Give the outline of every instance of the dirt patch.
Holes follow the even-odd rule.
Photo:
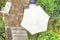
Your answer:
[[[7,0],[10,1],[12,4],[11,8],[9,14],[10,15],[4,15],[4,18],[5,26],[11,26],[9,27],[14,26],[20,26],[21,20],[22,22],[23,14],[23,5],[24,7],[25,3],[28,3],[28,0]]]

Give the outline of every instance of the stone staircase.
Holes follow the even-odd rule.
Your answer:
[[[3,15],[3,19],[5,23],[5,27],[9,26],[8,27],[11,27],[9,31],[9,28],[6,29],[8,37],[9,40],[14,40],[12,36],[13,36],[13,34],[11,34],[12,31],[11,30],[13,27],[17,27],[18,28],[18,27],[22,27],[20,24],[23,18],[23,6],[28,6],[29,3],[29,0],[5,0],[8,1],[12,3],[11,9],[10,9],[9,15],[5,15],[5,14]],[[21,36],[22,38],[19,39],[16,39],[16,40],[28,40],[28,38],[27,38],[28,36],[26,35],[27,34],[27,31],[23,28],[24,30],[22,30],[22,31],[20,30],[21,32],[24,31],[23,33],[25,36]],[[25,30],[25,31],[24,30]],[[10,31],[10,32],[9,32]],[[24,33],[25,33],[25,34]],[[10,37],[10,38],[9,37]],[[11,37],[12,37],[12,38]]]

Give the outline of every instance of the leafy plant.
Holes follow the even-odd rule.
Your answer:
[[[0,40],[4,40],[4,38],[0,36]]]
[[[46,12],[49,16],[50,14],[50,20],[57,20],[55,19],[60,18],[60,0],[37,0],[37,4],[41,6]]]
[[[60,19],[56,19],[54,22],[54,31],[57,32],[60,30],[60,21],[59,23]]]
[[[0,28],[3,28],[4,27],[4,23],[0,18]]]
[[[3,6],[4,8],[6,1],[6,0],[0,0],[0,10],[1,10]]]
[[[54,20],[49,20],[48,25],[48,29],[51,29],[54,25]]]
[[[0,12],[0,40],[5,40],[5,29],[3,19],[2,21],[3,14]],[[6,0],[0,0],[0,11],[2,10],[2,9],[5,5]]]
[[[0,19],[0,40],[5,40],[5,30],[4,23],[2,19]]]
[[[49,30],[48,31],[40,33],[38,39],[36,40],[60,40],[59,36],[53,32]]]
[[[28,32],[28,40],[37,40],[37,38],[38,34],[32,35]]]
[[[54,6],[54,0],[37,0],[37,4],[41,6],[47,13],[48,14],[51,16],[53,13],[54,8],[55,4]]]

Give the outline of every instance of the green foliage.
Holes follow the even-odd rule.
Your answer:
[[[56,36],[58,35],[51,31],[47,31],[45,32],[40,33],[40,34],[37,40],[60,40],[59,37],[60,36]]]
[[[5,32],[0,32],[0,40],[5,40]]]
[[[5,40],[5,27],[3,26],[5,26],[3,21],[1,17],[0,19],[0,40]],[[0,12],[5,5],[5,2],[7,1],[4,0],[0,0]],[[1,15],[0,14],[0,16],[1,16]]]
[[[31,35],[28,31],[28,40],[36,40],[37,39],[37,35],[39,34]]]
[[[0,19],[0,28],[3,28],[4,27],[4,23],[2,19]]]
[[[2,19],[0,19],[0,40],[5,40],[5,30],[4,23]]]
[[[54,21],[54,31],[57,32],[60,30],[60,21],[59,23],[60,19],[59,21],[58,19]]]
[[[3,6],[4,8],[6,1],[5,0],[0,0],[0,10],[1,10]]]
[[[53,21],[49,21],[51,22],[48,22],[48,27],[51,28],[54,26],[54,22]]]
[[[59,5],[55,5],[57,6],[55,7],[52,15],[51,14],[51,19],[56,20],[58,18],[60,18],[60,9]]]
[[[4,40],[5,39],[1,36],[0,35],[0,40]]]
[[[52,12],[53,13],[54,8],[55,4],[54,6],[54,0],[37,0],[37,4],[40,5],[51,17]]]
[[[49,16],[50,14],[50,20],[57,20],[55,19],[60,18],[60,0],[37,0],[37,4],[41,6],[47,13]]]

